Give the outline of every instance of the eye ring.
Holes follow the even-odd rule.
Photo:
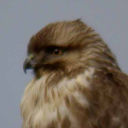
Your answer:
[[[61,55],[62,54],[62,50],[61,50],[57,48],[56,48],[52,51],[52,55],[57,56]]]

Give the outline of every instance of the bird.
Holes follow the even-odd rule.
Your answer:
[[[23,119],[22,128],[128,128],[128,78],[127,74],[123,73],[118,64],[115,56],[105,42],[101,37],[93,28],[89,26],[80,19],[73,20],[57,21],[48,24],[35,34],[31,38],[28,44],[27,51],[27,57],[23,64],[23,68],[26,74],[26,70],[32,69],[34,75],[31,81],[27,85],[24,92],[21,102],[20,109],[21,107],[21,114]]]

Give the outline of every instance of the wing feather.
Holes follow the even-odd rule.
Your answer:
[[[128,128],[128,76],[119,70],[111,68],[107,68],[105,69],[96,71],[94,76],[94,80],[92,82],[92,93],[91,91],[92,97],[90,101],[91,102],[91,106],[89,109],[89,115],[91,120],[89,120],[90,124],[93,124],[92,128]]]

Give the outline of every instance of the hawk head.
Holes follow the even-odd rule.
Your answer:
[[[31,67],[34,71],[35,75],[40,76],[44,72],[54,72],[58,71],[59,72],[68,73],[81,68],[85,68],[89,66],[94,66],[100,68],[104,66],[113,66],[117,68],[118,67],[116,63],[116,61],[113,55],[107,46],[99,36],[97,33],[95,33],[93,29],[85,24],[79,19],[78,20],[70,21],[57,22],[49,24],[32,37],[28,45],[28,56],[24,63],[24,71],[26,71],[26,69],[31,69]]]

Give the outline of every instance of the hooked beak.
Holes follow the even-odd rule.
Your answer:
[[[23,69],[26,75],[26,70],[34,68],[33,67],[33,56],[29,56],[24,62],[23,67]]]

